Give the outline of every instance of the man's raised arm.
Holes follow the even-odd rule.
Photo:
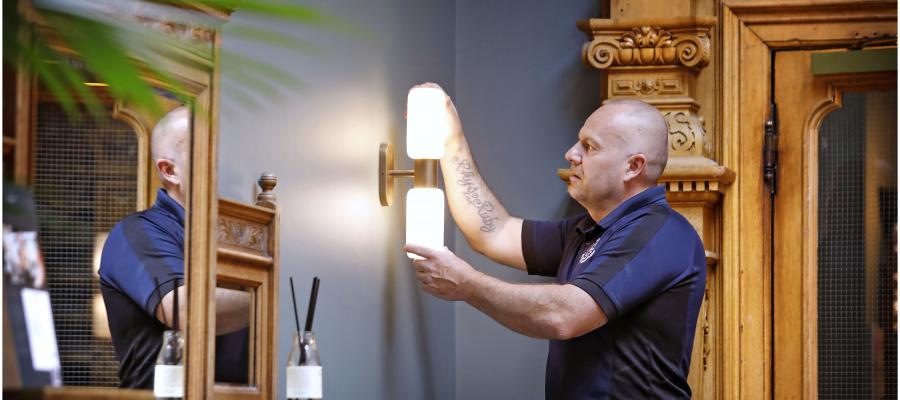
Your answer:
[[[244,291],[217,287],[215,291],[216,313],[216,335],[228,334],[247,327],[249,322],[250,294]],[[174,317],[173,313],[174,301],[174,290],[164,295],[156,310],[156,318],[168,327],[173,327]],[[180,299],[179,303],[179,327],[185,327],[187,323],[187,287],[183,285],[177,288]]]
[[[522,218],[511,217],[487,185],[478,171],[464,135],[458,115],[452,100],[447,96],[447,121],[449,129],[445,147],[445,154],[441,162],[448,202],[453,218],[472,248],[497,262],[520,269],[525,270],[525,263],[521,243]],[[416,87],[441,87],[432,83],[427,83]]]

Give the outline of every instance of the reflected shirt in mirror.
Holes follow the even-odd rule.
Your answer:
[[[156,319],[155,311],[162,298],[176,287],[184,284],[184,209],[163,189],[159,189],[155,204],[148,209],[125,217],[112,229],[104,246],[99,273],[101,292],[105,303],[112,341],[119,363],[119,387],[152,389],[155,362],[162,343],[162,334],[168,328]],[[216,377],[232,383],[246,383],[248,356],[248,328],[230,334],[217,337]]]
[[[687,383],[695,327],[705,288],[706,274],[705,254],[700,238],[687,220],[668,206],[663,186],[646,189],[624,202],[597,223],[586,215],[560,221],[525,221],[522,231],[522,246],[529,274],[556,276],[558,283],[575,285],[590,295],[606,315],[609,321],[603,326],[582,336],[566,340],[551,340],[548,354],[545,389],[547,399],[583,399],[590,398],[637,399],[646,398],[689,399],[692,393]]]
[[[105,303],[112,341],[119,363],[120,388],[152,388],[154,367],[161,344],[163,331],[168,328],[155,318],[155,311],[162,297],[174,289],[178,280],[183,284],[184,268],[184,208],[170,197],[164,189],[159,189],[156,202],[149,209],[126,216],[111,230],[103,249],[99,272],[101,292]]]

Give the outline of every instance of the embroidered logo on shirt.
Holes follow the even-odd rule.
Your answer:
[[[599,238],[593,242],[587,250],[583,253],[582,254],[580,258],[579,263],[583,263],[589,259],[594,255],[597,243],[599,242]]]

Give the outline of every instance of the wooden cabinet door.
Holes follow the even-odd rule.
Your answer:
[[[876,399],[897,397],[897,314],[896,310],[897,242],[897,104],[896,71],[814,75],[813,66],[823,53],[845,52],[842,56],[853,57],[847,50],[775,51],[773,69],[777,130],[777,190],[772,199],[772,275],[774,399]]]

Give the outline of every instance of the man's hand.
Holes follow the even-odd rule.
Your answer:
[[[475,279],[480,273],[473,268],[446,248],[436,249],[414,244],[407,244],[404,250],[424,258],[415,260],[411,263],[415,270],[416,277],[424,291],[439,298],[452,301],[465,300],[468,296],[469,288],[467,284],[470,279]]]
[[[445,185],[448,204],[453,217],[472,249],[499,263],[522,270],[526,269],[521,243],[522,219],[511,216],[490,189],[478,171],[462,130],[460,119],[453,101],[444,93],[446,99],[445,108],[446,122],[448,126],[448,135],[445,140],[444,155],[440,162]],[[428,82],[413,87],[443,90],[438,84]]]
[[[446,93],[437,83],[427,82],[413,87],[414,88],[433,88],[441,90],[444,94],[446,101],[446,121],[448,129],[448,135],[446,139],[448,145],[456,144],[463,135],[460,119],[454,104],[450,97]]]
[[[565,340],[583,335],[604,325],[608,319],[600,307],[587,292],[572,284],[514,284],[505,282],[477,271],[446,248],[436,249],[407,243],[404,250],[425,258],[413,261],[416,277],[424,291],[442,299],[454,301],[463,300],[512,330],[534,338]]]

